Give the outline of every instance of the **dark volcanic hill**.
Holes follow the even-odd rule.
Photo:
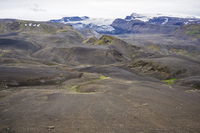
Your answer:
[[[97,34],[91,29],[83,30],[82,33],[75,29],[70,25],[51,22],[40,22],[16,20],[0,20],[0,133],[32,133],[39,132],[46,133],[53,132],[57,133],[68,132],[78,133],[83,132],[111,132],[120,133],[124,132],[128,133],[137,132],[174,132],[189,133],[200,132],[199,122],[200,118],[200,90],[199,86],[200,68],[200,52],[198,40],[192,40],[199,37],[198,24],[185,25],[181,27],[168,25],[164,26],[160,25],[147,24],[141,21],[131,20],[129,24],[135,27],[131,29],[143,32],[139,34],[123,34],[118,36],[104,35],[98,38],[88,36]],[[83,21],[78,18],[64,18],[68,21]],[[125,20],[120,20],[122,28]],[[165,35],[159,33],[172,33]],[[146,34],[155,32],[158,34]]]

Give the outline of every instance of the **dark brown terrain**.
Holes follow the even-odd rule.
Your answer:
[[[98,39],[94,37],[88,39],[82,34],[69,25],[54,23],[49,23],[15,20],[0,20],[0,128],[0,133],[109,133],[131,133],[135,132],[144,133],[167,133],[171,132],[178,133],[200,133],[200,127],[200,50],[196,35],[185,37],[187,35],[176,37],[177,32],[183,32],[184,28],[172,34],[131,34],[116,36],[104,35]]]

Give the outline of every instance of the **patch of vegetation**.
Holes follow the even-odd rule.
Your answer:
[[[172,77],[173,72],[173,68],[172,70],[169,66],[161,65],[161,64],[159,65],[151,61],[145,60],[137,60],[139,61],[134,61],[127,65],[128,68],[132,71],[132,70],[137,72],[141,75],[146,75],[150,76],[150,75],[154,77],[159,79],[163,79],[170,78],[171,75]]]
[[[61,29],[59,30],[58,30],[54,33],[66,32],[67,32],[69,31],[65,29]]]
[[[13,21],[15,22],[9,24],[9,25],[6,26],[9,27],[11,31],[19,31],[23,33],[30,33],[30,32],[34,34],[34,33],[37,34],[41,34],[41,35],[45,33],[46,34],[52,34],[62,32],[68,32],[68,30],[59,28],[59,27],[44,23],[31,21],[15,20],[17,21]]]
[[[85,39],[84,35],[79,32],[80,31],[75,30],[74,31],[77,35],[83,39]]]
[[[134,62],[130,64],[129,63],[129,68],[140,67],[148,66],[152,66],[153,64],[153,62],[146,61],[142,60],[137,61],[139,62]]]
[[[61,43],[65,43],[65,40],[60,38],[60,39],[53,40],[54,43],[59,43],[57,44]]]
[[[6,80],[0,83],[0,89],[7,89],[8,87],[6,81]]]
[[[169,67],[167,66],[156,66],[152,67],[156,70],[158,70],[160,72],[171,73],[171,71]]]
[[[78,91],[77,86],[78,85],[75,85],[71,87],[71,90],[75,92],[77,92]]]
[[[112,41],[114,38],[114,37],[107,35],[102,36],[100,39],[98,39],[100,40],[95,43],[97,45],[109,45]]]
[[[16,20],[16,21],[11,24],[10,27],[11,30],[19,31],[28,32],[29,31],[37,28],[37,30],[40,26],[39,27],[40,23],[39,22],[29,21]]]
[[[109,79],[110,79],[110,77],[106,77],[102,75],[100,76],[100,80]]]
[[[178,80],[175,78],[167,80],[163,80],[161,81],[170,85],[172,85],[173,84],[175,80]]]
[[[42,27],[43,32],[47,33],[52,34],[56,33],[58,29],[57,28],[50,25],[45,24],[41,24],[41,29]]]
[[[3,55],[3,50],[0,49],[0,60]]]
[[[191,30],[187,31],[187,34],[191,36],[195,36],[195,35],[199,34],[199,30],[197,29],[193,29],[195,30]]]
[[[171,48],[169,51],[170,54],[173,54],[185,56],[194,58],[198,56],[200,53],[197,51],[191,51],[183,49],[177,49]]]
[[[185,28],[189,31],[186,31],[187,34],[191,36],[196,36],[194,35],[200,34],[200,28],[199,30],[200,27],[193,25],[192,26]]]
[[[191,36],[192,37],[196,40],[200,39],[200,24],[193,24],[191,25],[186,25],[185,28],[186,31],[185,31],[187,35]]]
[[[52,66],[57,65],[53,63],[49,63],[45,65]]]
[[[36,42],[30,42],[39,49],[41,47],[35,43]]]
[[[89,81],[96,81],[101,80],[110,79],[110,77],[105,77],[107,76],[100,75],[100,78],[98,79],[93,79]]]
[[[83,41],[83,43],[93,44],[93,45],[99,40],[95,37],[93,36]]]
[[[46,61],[42,63],[45,65],[50,66],[56,65],[57,64],[50,62]]]
[[[32,53],[30,52],[29,51],[27,55],[30,57],[31,57]]]
[[[71,87],[71,91],[72,91],[79,94],[94,94],[92,93],[96,92],[96,88],[94,87],[90,88],[92,87],[89,86],[94,84],[85,84],[83,85],[78,85],[80,86],[75,85]]]
[[[2,25],[0,25],[0,33],[3,33],[3,29],[4,29]]]
[[[135,58],[136,56],[136,54],[134,54],[130,55],[131,58]]]
[[[149,46],[146,48],[152,49],[154,51],[159,51],[161,49],[160,46],[154,44]]]

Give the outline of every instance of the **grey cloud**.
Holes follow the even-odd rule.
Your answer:
[[[35,4],[31,6],[31,10],[35,11],[36,12],[45,12],[47,10],[40,8],[39,8],[38,4]]]

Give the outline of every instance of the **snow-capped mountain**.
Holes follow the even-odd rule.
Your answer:
[[[189,24],[200,23],[200,19],[198,18],[188,16],[172,15],[155,14],[141,14],[133,13],[129,16],[126,16],[125,20],[127,21],[138,20],[148,23],[152,24],[161,25],[182,25]]]
[[[73,17],[63,17],[62,19],[50,20],[50,22],[57,22],[61,23],[74,22],[85,20],[89,19],[89,17],[85,16],[81,17],[75,16]]]
[[[153,18],[154,15],[151,15],[147,14],[149,15],[145,14],[141,14],[133,13],[129,16],[126,16],[125,20],[129,21],[134,20],[138,20],[146,22],[150,20],[149,19]]]
[[[129,16],[125,16],[127,17],[124,19],[114,19],[92,18],[85,16],[81,17],[77,16],[71,17],[64,17],[61,19],[54,20],[50,20],[50,22],[56,22],[60,23],[69,24],[73,26],[76,30],[82,31],[89,28],[91,28],[97,32],[99,34],[114,34],[135,33],[168,33],[172,32],[181,26],[188,24],[200,24],[200,18],[198,18],[187,16],[181,16],[173,15],[175,16],[170,15],[156,14],[141,14],[133,13]]]
[[[56,22],[61,23],[68,24],[72,25],[75,29],[80,30],[86,29],[87,28],[91,28],[98,32],[99,33],[105,33],[109,32],[110,33],[114,31],[115,29],[111,26],[110,26],[114,20],[115,19],[111,19],[95,18],[90,18],[86,16],[80,17],[76,16],[74,17],[65,17],[61,19],[55,20],[50,20],[50,22]]]
[[[185,16],[184,17],[180,16],[176,16],[157,14],[143,14],[145,15],[139,14],[134,13],[129,16],[125,16],[127,17],[124,19],[115,19],[111,25],[114,29],[115,27],[115,34],[134,33],[159,33],[166,34],[170,33],[174,31],[178,28],[184,25],[189,24],[200,24],[200,18],[191,17]]]

